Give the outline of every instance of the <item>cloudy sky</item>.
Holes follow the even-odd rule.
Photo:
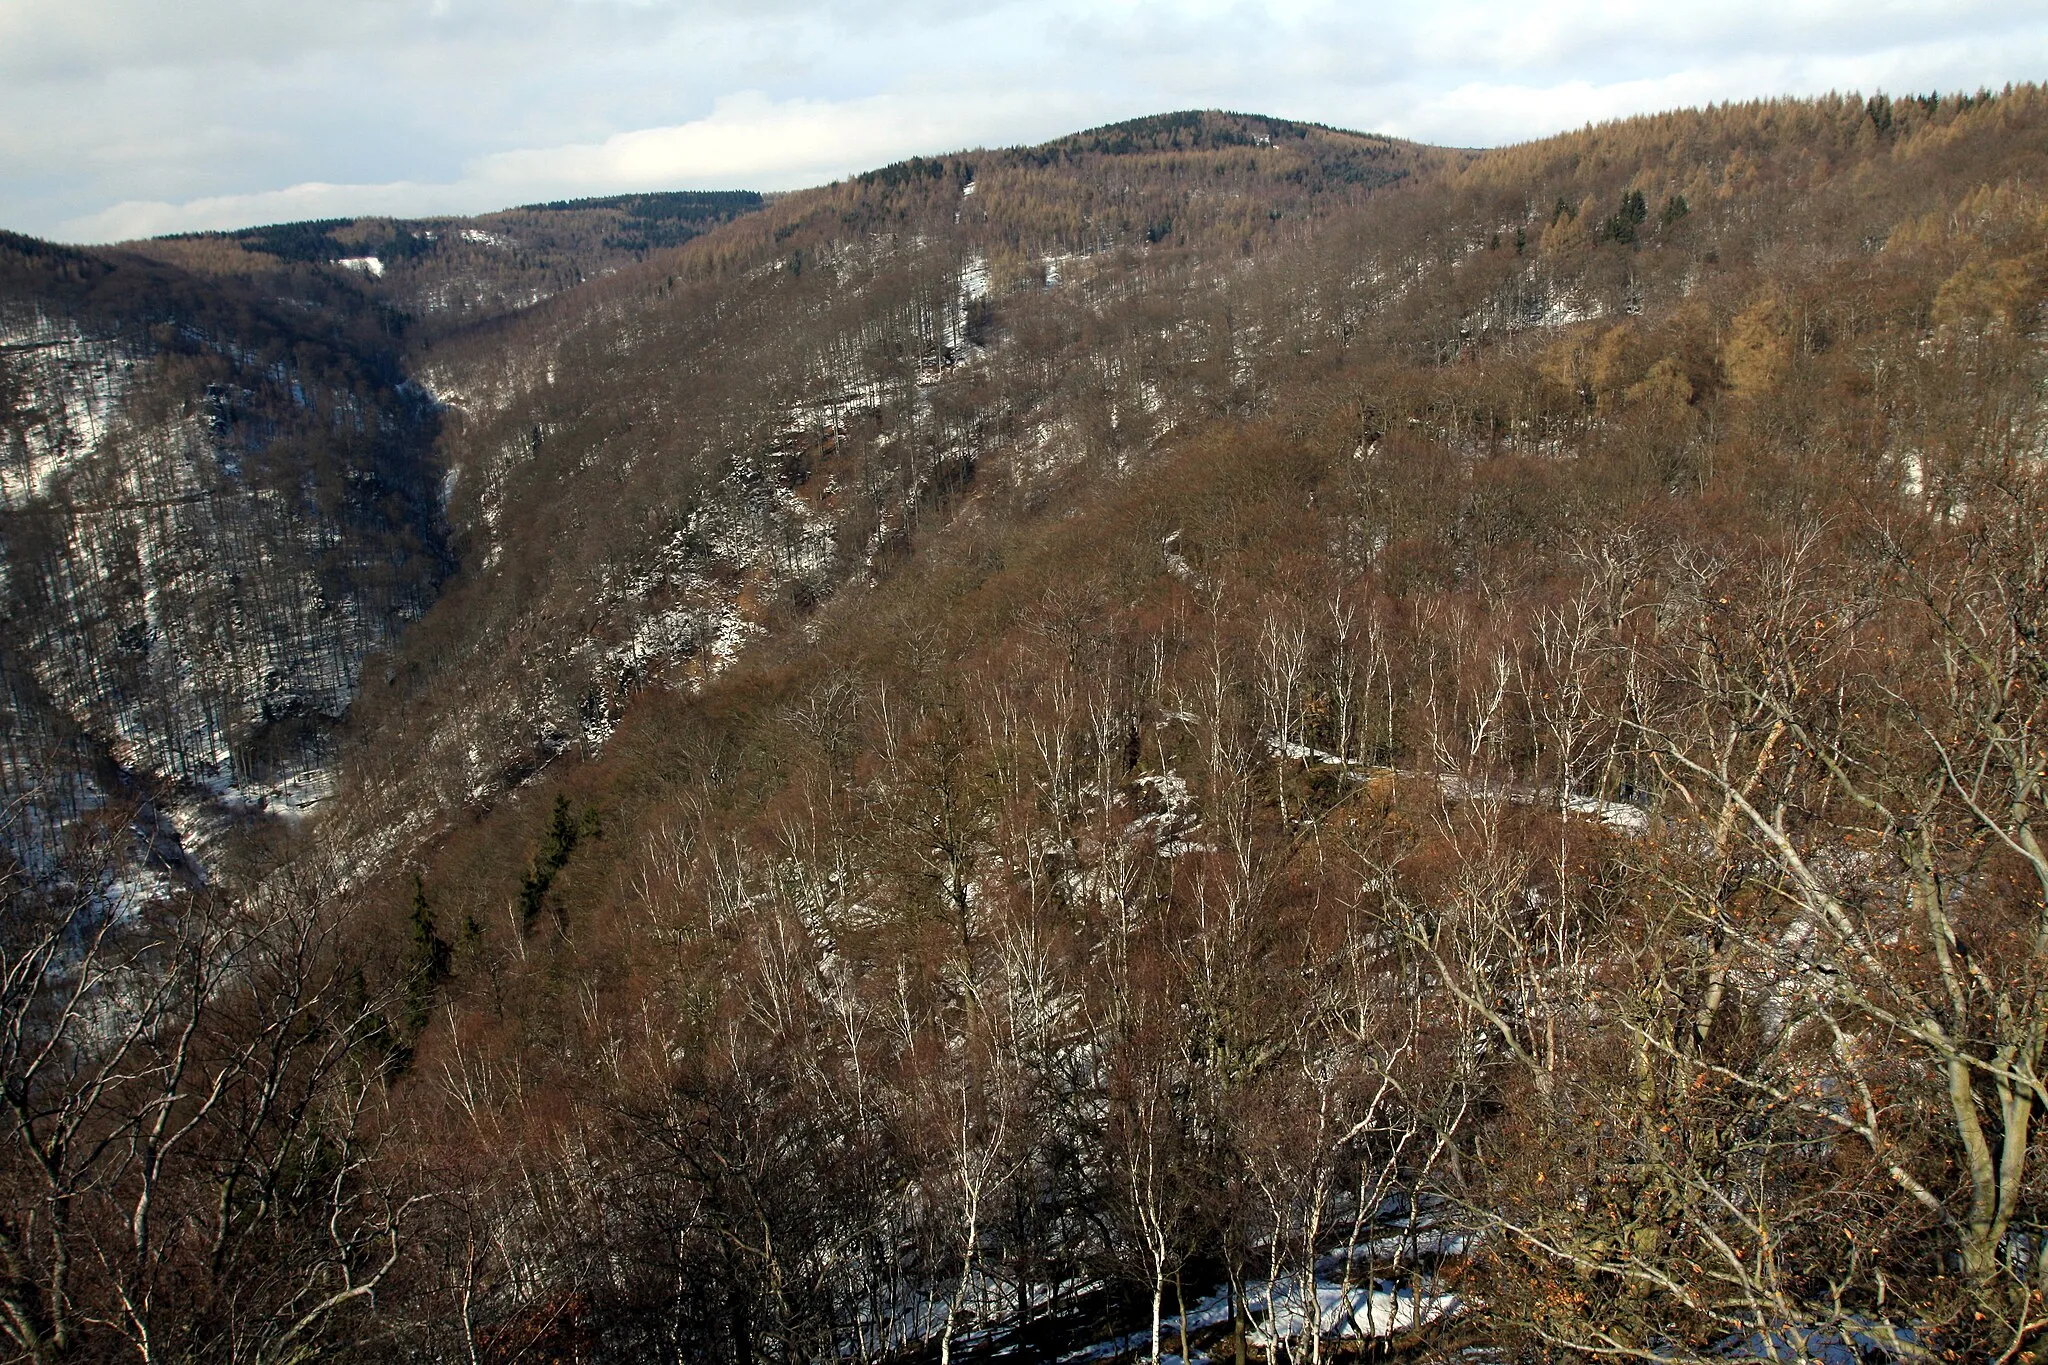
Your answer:
[[[915,153],[1033,141],[1120,118],[1187,107],[1228,107],[1460,145],[1507,143],[1626,113],[1775,93],[1954,90],[2048,77],[2048,5],[2032,0],[1400,0],[614,0],[0,0],[0,226],[76,242],[331,215],[473,212],[538,200],[652,188],[797,188]]]

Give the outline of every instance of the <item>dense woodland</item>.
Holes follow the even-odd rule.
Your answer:
[[[2048,90],[1763,102],[1631,120],[1497,152],[1444,151],[1239,115],[1172,115],[1031,148],[916,161],[792,196],[520,311],[406,342],[403,362],[434,395],[452,573],[438,601],[369,663],[339,746],[340,798],[304,826],[255,828],[207,884],[133,906],[105,890],[132,855],[125,810],[76,824],[67,879],[12,873],[0,976],[0,1329],[19,1360],[868,1361],[1089,1358],[2036,1361],[2048,1342],[2048,734]]]

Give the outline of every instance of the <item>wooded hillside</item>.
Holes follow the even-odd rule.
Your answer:
[[[1769,102],[1637,119],[1497,152],[1439,150],[1243,115],[1169,115],[1029,148],[919,160],[794,196],[410,357],[440,407],[455,573],[440,601],[364,671],[330,812],[217,886],[123,920],[94,896],[15,881],[0,1046],[9,1081],[0,1323],[24,1358],[393,1356],[465,1361],[1114,1359],[2037,1360],[2048,1325],[2048,850],[2048,469],[2048,90]]]

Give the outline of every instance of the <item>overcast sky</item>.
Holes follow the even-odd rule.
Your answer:
[[[1954,90],[2048,77],[2048,5],[2041,0],[1442,0],[1379,4],[1317,0],[703,0],[0,0],[0,227],[81,242],[321,216],[474,212],[539,200],[655,188],[801,188],[912,154],[1036,141],[1124,117],[1183,108],[1221,106],[1465,146],[1516,141],[1627,113],[1777,93]]]

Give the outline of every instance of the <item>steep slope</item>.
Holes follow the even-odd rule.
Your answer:
[[[345,283],[307,269],[222,282],[128,253],[76,251],[10,237],[0,241],[0,614],[9,757],[0,781],[18,830],[11,846],[37,863],[51,859],[50,825],[103,803],[112,792],[196,801],[187,832],[203,806],[304,808],[322,791],[326,735],[350,704],[362,659],[426,606],[449,566],[431,452],[436,419],[430,400],[406,382],[389,319]]]
[[[2039,855],[2042,567],[2048,96],[2032,88],[1985,100],[1790,102],[1647,119],[1438,167],[1263,240],[1111,246],[1019,288],[967,226],[998,185],[990,156],[892,171],[896,224],[862,186],[788,208],[916,263],[885,326],[874,418],[819,421],[809,447],[784,436],[858,329],[871,270],[842,235],[774,216],[679,259],[554,322],[539,372],[462,395],[510,469],[497,515],[462,514],[512,592],[472,580],[464,616],[544,628],[447,656],[495,683],[468,710],[411,702],[481,746],[567,677],[583,681],[646,606],[602,590],[614,547],[661,546],[677,525],[633,518],[708,445],[772,490],[778,452],[808,453],[804,480],[858,495],[876,465],[895,480],[841,556],[837,591],[726,668],[631,692],[615,725],[594,706],[575,760],[447,819],[381,899],[398,982],[439,932],[449,948],[397,1093],[461,1210],[423,1236],[427,1266],[488,1244],[501,1259],[461,1286],[477,1329],[442,1340],[615,1359],[1255,1357],[1300,1332],[1314,1286],[1329,1336],[1380,1336],[1412,1358],[1767,1358],[1775,1348],[1996,1356],[2029,1335],[2041,1205],[2038,1118],[1999,1077],[2036,1076],[2048,1012]],[[1057,186],[1098,213],[1139,176],[1106,156]],[[774,568],[711,543],[683,563],[708,581],[774,584]],[[983,330],[944,361],[977,248],[990,260]],[[989,235],[1031,254],[1086,245],[1087,212],[1037,238],[991,212]],[[684,428],[676,369],[731,406]],[[972,458],[973,475],[920,494],[942,458]],[[749,505],[694,480],[681,510]]]
[[[441,347],[423,360],[423,379],[452,409],[443,451],[452,475],[451,524],[470,568],[387,687],[366,697],[364,781],[415,821],[488,801],[558,753],[596,751],[638,688],[701,681],[750,638],[803,631],[814,608],[849,584],[873,584],[962,507],[993,507],[1005,516],[1052,508],[1093,479],[1138,477],[1146,455],[1179,430],[1265,412],[1286,377],[1379,354],[1449,363],[1485,344],[1669,305],[1718,265],[1732,275],[1785,248],[1784,196],[1811,197],[1809,212],[1863,212],[1864,196],[1840,177],[1900,144],[1911,116],[1882,138],[1866,114],[1836,119],[1786,105],[1742,130],[1680,114],[1591,154],[1568,140],[1481,157],[1278,121],[1212,113],[1162,115],[1029,148],[902,163],[824,190],[789,196],[682,249]],[[1881,241],[1883,222],[1814,226]],[[1690,352],[1686,380],[1699,390],[1717,382]]]
[[[430,456],[441,414],[406,372],[435,340],[597,278],[760,206],[758,194],[642,194],[532,206],[473,219],[321,221],[163,239],[92,253],[8,237],[0,288],[1,506],[7,518],[6,770],[0,793],[10,812],[10,846],[39,867],[53,866],[69,822],[116,797],[169,811],[184,837],[201,836],[237,810],[306,811],[330,793],[326,736],[352,703],[362,660],[431,602],[451,564],[439,502],[443,481]],[[196,873],[169,824],[151,831],[146,844]]]
[[[450,411],[444,448],[452,482],[449,513],[467,570],[362,715],[374,752],[357,771],[420,818],[481,802],[562,751],[595,752],[638,688],[691,685],[728,663],[750,638],[791,633],[846,585],[876,582],[977,486],[1018,507],[1044,505],[1062,482],[1116,473],[1182,422],[1258,406],[1251,356],[1263,341],[1231,317],[1236,295],[1271,275],[1261,260],[1304,241],[1342,210],[1460,155],[1274,120],[1197,113],[1143,121],[1032,148],[905,163],[776,203],[683,249],[433,350],[422,376]]]

